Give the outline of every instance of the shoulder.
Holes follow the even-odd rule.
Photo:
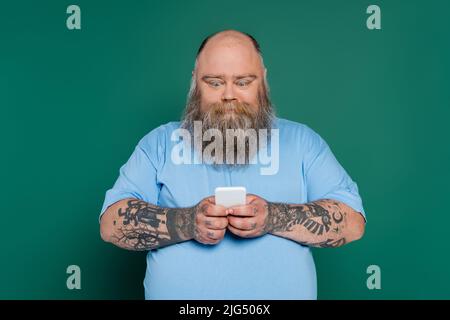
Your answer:
[[[171,134],[175,130],[180,127],[180,122],[172,121],[161,125],[153,129],[141,138],[136,147],[136,149],[139,149],[146,154],[146,155],[157,169],[165,162],[166,156],[167,145],[170,141]]]
[[[289,140],[293,140],[305,147],[310,147],[315,144],[320,144],[324,141],[319,134],[309,126],[303,123],[276,117],[274,123],[274,127],[279,129],[280,138]]]
[[[172,132],[180,127],[180,121],[173,121],[161,125],[153,129],[140,139],[138,145],[144,149],[148,149],[153,147],[157,144],[163,146],[164,146],[166,141],[170,140],[170,136]]]

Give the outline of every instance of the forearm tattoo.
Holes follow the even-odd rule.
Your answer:
[[[117,219],[113,222],[116,227],[116,231],[113,237],[113,242],[120,246],[128,249],[140,251],[154,249],[183,241],[192,239],[194,234],[195,207],[189,208],[163,208],[152,205],[144,201],[134,199],[127,201],[126,208],[119,208],[117,215]]]
[[[303,226],[310,235],[317,239],[325,239],[317,242],[301,242],[301,244],[318,247],[337,247],[346,244],[346,239],[342,236],[342,232],[346,225],[346,212],[340,206],[338,202],[331,200],[321,200],[305,204],[289,204],[268,202],[268,214],[266,224],[266,228],[268,232],[288,232],[293,230],[294,226]]]

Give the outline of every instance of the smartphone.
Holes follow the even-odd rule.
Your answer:
[[[246,187],[217,187],[215,190],[215,201],[216,205],[220,205],[225,207],[229,207],[239,205],[246,205]]]

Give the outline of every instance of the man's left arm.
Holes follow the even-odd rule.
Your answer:
[[[247,195],[247,205],[234,207],[227,210],[229,223],[228,229],[236,235],[247,238],[260,236],[267,233],[286,238],[307,246],[324,248],[331,247],[338,247],[359,239],[363,236],[365,228],[365,220],[361,214],[342,202],[331,199],[323,199],[303,204],[292,204],[269,202],[262,198],[255,195]]]
[[[299,136],[299,142],[306,150],[302,163],[307,193],[306,204],[292,204],[269,202],[257,195],[248,195],[246,205],[229,209],[228,228],[231,232],[243,237],[255,237],[268,233],[290,239],[305,245],[315,247],[338,247],[361,238],[364,234],[365,224],[365,216],[357,186],[336,159],[328,145],[319,135],[305,126],[303,134]]]

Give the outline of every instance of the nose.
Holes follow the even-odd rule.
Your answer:
[[[230,102],[236,100],[236,97],[234,92],[233,87],[231,84],[227,84],[225,87],[225,89],[222,96],[222,100],[225,102]]]

